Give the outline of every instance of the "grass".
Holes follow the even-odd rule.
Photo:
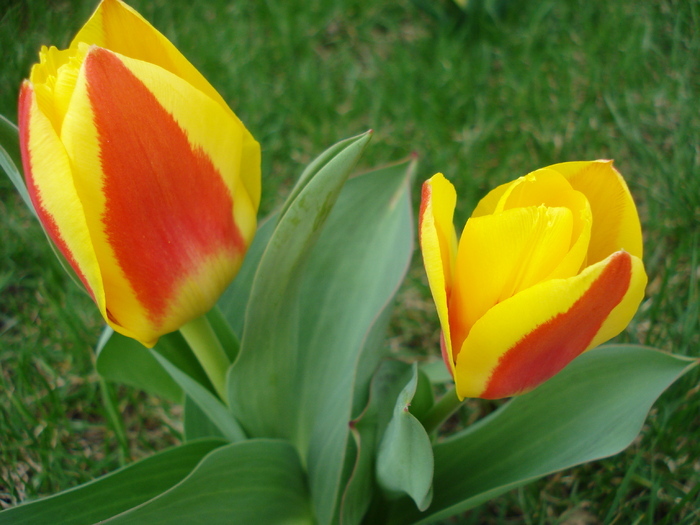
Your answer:
[[[565,160],[612,158],[629,183],[642,214],[649,286],[640,312],[621,339],[652,345],[681,354],[700,356],[700,133],[700,3],[696,0],[501,2],[502,11],[474,12],[459,24],[444,3],[381,0],[236,1],[135,0],[130,3],[166,34],[221,92],[263,146],[264,213],[278,205],[307,161],[333,142],[373,127],[377,134],[364,160],[366,167],[418,152],[421,180],[440,170],[455,183],[459,196],[457,222],[463,224],[477,200],[493,186],[540,167]],[[94,306],[72,286],[53,259],[41,232],[6,179],[0,179],[0,507],[69,488],[179,440],[178,407],[125,387],[111,386],[106,395],[93,368],[91,351],[102,324]],[[516,490],[450,523],[641,523],[694,523],[700,520],[700,377],[697,370],[678,382],[657,402],[640,437],[627,451],[613,458],[572,469]],[[6,1],[0,13],[0,112],[16,121],[16,92],[43,44],[66,45],[94,8],[94,1],[49,0],[30,2]],[[392,344],[423,354],[437,353],[437,322],[417,260],[402,290],[392,329]],[[114,398],[126,424],[123,437],[104,409],[103,396]]]

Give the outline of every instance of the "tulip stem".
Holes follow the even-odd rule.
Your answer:
[[[200,363],[223,403],[228,404],[226,389],[226,376],[230,362],[220,342],[206,316],[202,316],[180,327],[180,331]]]
[[[462,406],[463,402],[457,396],[455,386],[444,394],[440,399],[428,412],[422,419],[421,422],[428,434],[431,435],[436,432],[445,421]]]

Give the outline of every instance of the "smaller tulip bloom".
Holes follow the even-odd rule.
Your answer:
[[[19,103],[20,144],[27,188],[42,225],[90,293],[107,323],[119,332],[152,347],[161,335],[175,330],[209,310],[237,272],[256,229],[256,217],[260,196],[260,146],[217,92],[162,34],[130,7],[118,0],[104,0],[66,50],[43,47],[29,79],[22,84]]]
[[[491,191],[477,206],[458,240],[452,220],[457,197],[453,185],[438,173],[423,184],[419,232],[424,264],[442,328],[443,357],[454,378],[458,396],[496,399],[525,393],[555,375],[577,356],[619,334],[631,320],[643,298],[647,279],[642,262],[642,235],[636,207],[625,182],[610,161],[567,162],[540,169]]]

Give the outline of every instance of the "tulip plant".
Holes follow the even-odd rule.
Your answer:
[[[184,442],[77,488],[0,512],[0,524],[178,524],[205,523],[394,524],[429,523],[453,516],[545,474],[622,451],[635,438],[652,403],[671,383],[698,362],[637,345],[600,345],[622,331],[637,311],[646,285],[639,218],[627,185],[609,161],[567,162],[534,171],[492,191],[480,201],[458,239],[452,218],[457,194],[441,173],[423,185],[418,237],[442,332],[443,367],[391,353],[383,342],[395,298],[412,256],[414,237],[410,190],[418,165],[413,158],[351,177],[372,132],[334,144],[305,168],[281,209],[257,225],[261,180],[259,145],[221,96],[166,38],[121,0],[104,0],[67,49],[44,48],[19,94],[19,127],[0,119],[0,164],[40,222],[60,261],[95,303],[107,326],[97,345],[96,370],[107,380],[125,383],[184,404]],[[440,427],[469,398],[514,398],[484,419],[449,434]]]

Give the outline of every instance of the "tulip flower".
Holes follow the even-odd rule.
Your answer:
[[[113,329],[150,347],[162,336],[201,316],[212,307],[237,272],[256,229],[256,217],[260,196],[260,146],[218,93],[163,35],[130,7],[118,0],[104,0],[66,50],[43,47],[29,77],[21,87],[19,106],[20,145],[28,190],[42,226],[77,274],[107,322]]]
[[[420,216],[420,240],[424,263],[442,329],[443,357],[453,376],[458,397],[501,398],[525,393],[555,375],[577,356],[619,334],[630,321],[642,300],[647,279],[642,262],[642,235],[637,211],[627,186],[610,161],[562,163],[538,170],[493,190],[477,205],[458,242],[453,222],[456,194],[453,186],[439,173],[424,183]]]

